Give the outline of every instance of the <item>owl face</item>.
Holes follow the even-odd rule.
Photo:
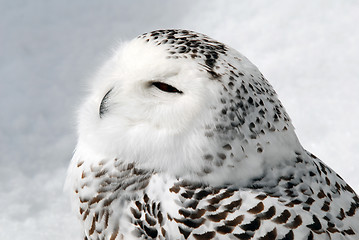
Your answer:
[[[180,169],[190,166],[191,170],[198,168],[200,164],[188,159],[199,159],[205,144],[201,138],[205,135],[205,128],[213,124],[211,107],[218,103],[217,90],[222,83],[209,79],[207,72],[200,71],[196,62],[188,59],[169,59],[165,47],[148,44],[139,38],[122,47],[103,68],[97,76],[95,83],[92,87],[92,93],[83,107],[80,116],[80,142],[97,153],[101,153],[105,157],[120,157],[124,160],[139,162],[146,165],[160,169],[173,169],[173,165]]]
[[[143,46],[143,44],[134,42],[123,50],[113,63],[118,66],[121,66],[109,87],[107,93],[98,97],[103,99],[98,102],[99,115],[101,122],[111,121],[115,119],[121,119],[121,125],[128,129],[135,127],[143,127],[149,130],[152,129],[157,132],[165,132],[168,134],[179,134],[189,127],[203,108],[210,83],[204,74],[198,71],[195,65],[191,61],[167,59],[164,53],[161,56],[161,49],[156,48],[151,50],[152,46]],[[126,61],[134,56],[138,61]],[[133,50],[131,45],[137,45]],[[145,50],[141,52],[141,47]]]
[[[186,31],[173,31],[153,32],[142,36],[122,46],[97,74],[89,96],[80,113],[79,136],[78,150],[86,149],[86,154],[92,152],[100,159],[119,159],[123,162],[139,164],[143,168],[166,172],[176,176],[186,175],[199,177],[206,181],[221,176],[241,176],[248,179],[248,171],[238,175],[238,169],[256,169],[274,154],[277,161],[293,153],[293,149],[300,147],[289,119],[274,91],[255,66],[243,56],[234,50],[205,36]],[[277,152],[278,147],[285,149],[281,154]],[[254,171],[253,175],[259,174]]]

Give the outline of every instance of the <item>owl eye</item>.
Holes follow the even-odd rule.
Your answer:
[[[183,92],[179,90],[172,86],[162,82],[152,82],[152,84],[150,85],[154,86],[162,91],[172,93],[178,93],[182,94]]]
[[[99,111],[100,119],[108,110],[108,102],[110,94],[113,89],[110,89],[104,96],[102,100],[100,106]]]

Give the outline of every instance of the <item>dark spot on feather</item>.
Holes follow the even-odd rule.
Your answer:
[[[216,227],[216,231],[221,234],[227,234],[232,232],[233,231],[233,227],[232,227],[225,225],[221,225],[223,226]]]
[[[342,207],[340,210],[339,216],[338,214],[337,218],[340,220],[342,220],[346,217],[344,211]]]
[[[226,155],[223,153],[217,153],[217,155],[221,160],[225,160],[226,159]]]
[[[186,203],[186,207],[189,208],[196,209],[199,202],[196,200],[191,200],[187,205]]]
[[[192,220],[190,219],[175,219],[177,218],[173,219],[178,223],[181,223],[190,228],[197,228],[202,225],[205,221],[205,219]]]
[[[292,229],[294,229],[301,225],[302,223],[302,219],[298,214],[293,220],[291,223],[288,223],[284,226]]]
[[[317,195],[320,199],[324,198],[326,196],[323,190],[320,190],[320,191]]]
[[[115,240],[118,234],[118,230],[114,230],[112,234],[111,235],[110,240]]]
[[[271,218],[275,215],[276,211],[275,207],[273,206],[271,206],[266,212],[259,214],[256,216],[263,220],[266,220]]]
[[[292,230],[290,230],[284,237],[279,240],[294,240],[294,234]]]
[[[247,224],[242,225],[240,226],[243,230],[248,231],[254,231],[258,229],[259,229],[259,228],[261,224],[261,222],[259,218],[255,218],[253,221]]]
[[[135,209],[131,207],[130,210],[132,214],[136,219],[140,219],[141,217],[141,212],[140,212]]]
[[[228,214],[228,212],[221,212],[216,214],[210,215],[208,215],[207,218],[212,221],[214,222],[218,222],[226,218]]]
[[[311,230],[308,236],[307,240],[313,240],[314,238],[313,233]]]
[[[359,206],[359,204],[357,203],[353,203],[352,201],[350,209],[345,213],[349,216],[353,216],[355,214],[356,210]]]
[[[89,235],[92,235],[94,233],[96,225],[95,224],[95,216],[93,216],[91,228],[89,230]]]
[[[241,240],[248,240],[252,238],[253,237],[253,233],[247,232],[239,234],[233,234],[235,237]]]
[[[209,203],[213,204],[217,204],[218,203],[222,200],[230,197],[233,195],[233,191],[228,190],[224,192],[223,193],[216,196],[208,200],[209,202]]]
[[[209,154],[208,154],[204,156],[204,159],[209,161],[213,160],[213,155]]]
[[[176,186],[174,186],[169,189],[171,193],[172,192],[177,193],[180,191],[180,187],[179,187],[175,185]]]
[[[155,228],[149,227],[148,228],[145,224],[144,226],[144,229],[147,235],[151,237],[152,238],[156,238],[158,234],[158,232]]]
[[[261,213],[259,212],[263,211],[264,207],[264,204],[261,202],[259,202],[256,206],[248,210],[249,213],[256,214]]]
[[[204,240],[211,239],[215,237],[216,233],[212,231],[209,231],[211,232],[207,232],[202,234],[193,234],[193,237],[198,240]]]
[[[206,197],[212,193],[211,191],[203,190],[200,191],[196,193],[195,193],[194,197],[196,200],[200,200]]]
[[[345,233],[349,235],[355,235],[355,233],[351,228],[349,229],[344,230]]]
[[[305,203],[309,205],[312,205],[313,201],[314,203],[315,201],[313,198],[309,197],[308,198]]]
[[[156,225],[157,221],[156,223],[156,220],[149,216],[149,214],[146,214],[145,217],[146,220],[149,225],[152,226]]]
[[[191,231],[185,229],[180,226],[178,226],[180,232],[184,237],[186,240],[191,233]]]
[[[322,226],[319,220],[316,216],[317,215],[313,215],[312,220],[313,218],[313,223],[306,226],[309,228],[314,231],[320,230],[322,227]]]
[[[291,215],[289,211],[288,210],[285,210],[281,213],[282,214],[273,220],[275,223],[281,224],[286,223]]]
[[[212,212],[216,211],[219,207],[219,205],[208,205],[207,207],[206,205],[206,210]]]
[[[232,220],[228,220],[224,221],[224,224],[227,226],[233,226],[233,227],[238,225],[238,224],[242,223],[242,222],[244,218],[244,216],[243,215],[239,215],[239,216]]]
[[[161,228],[161,233],[164,238],[166,238],[166,231],[162,226]]]
[[[329,211],[330,207],[329,203],[330,204],[328,201],[325,201],[323,204],[322,208],[320,209],[323,211],[327,211],[325,212]]]
[[[260,200],[263,200],[268,196],[264,194],[259,194],[261,195],[257,195],[256,198]]]
[[[144,197],[143,198],[145,203],[148,203],[149,199],[147,195],[148,194],[144,194]]]
[[[227,150],[231,150],[232,148],[230,144],[227,144],[223,146],[223,149]]]
[[[143,210],[142,209],[142,204],[138,201],[136,201],[135,204],[139,211]]]
[[[277,235],[277,231],[275,227],[273,230],[269,232],[264,236],[258,239],[261,240],[272,240],[276,239]]]
[[[187,190],[181,194],[181,196],[188,199],[192,198],[192,197],[194,193],[194,191],[190,190],[191,191]]]
[[[160,210],[159,213],[157,215],[158,221],[161,226],[164,224],[162,224],[163,222],[163,216]]]
[[[350,192],[351,193],[355,194],[354,190],[347,184],[346,184],[344,188],[346,190]]]
[[[89,205],[91,205],[95,203],[97,203],[103,199],[104,197],[104,195],[99,194],[93,198],[89,201]]]
[[[235,201],[234,201],[229,204],[225,205],[224,207],[227,211],[232,212],[233,212],[233,210],[240,208],[240,207],[242,203],[242,199],[240,199]]]

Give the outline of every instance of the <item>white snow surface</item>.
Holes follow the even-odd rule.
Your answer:
[[[80,239],[79,225],[71,212],[69,200],[62,190],[68,164],[76,143],[76,111],[86,91],[88,80],[119,43],[151,30],[166,28],[178,28],[195,30],[234,47],[250,59],[273,85],[292,119],[301,143],[341,175],[355,190],[359,193],[359,130],[358,126],[359,110],[359,1],[314,0],[305,2],[281,0],[273,1],[246,0],[240,1],[191,0],[173,1],[159,0],[117,1],[113,0],[105,1],[84,0],[70,1],[41,0],[37,1],[14,0],[10,1],[0,0],[0,204],[2,208],[0,216],[0,240],[33,239]]]

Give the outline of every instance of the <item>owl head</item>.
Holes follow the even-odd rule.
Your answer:
[[[120,161],[126,163],[135,163],[138,167],[168,174],[178,177],[196,179],[207,182],[216,183],[243,181],[259,174],[262,164],[275,164],[290,158],[297,152],[302,150],[288,116],[272,87],[254,65],[246,58],[235,50],[202,34],[184,30],[157,30],[140,36],[118,48],[108,62],[103,66],[95,77],[89,93],[79,112],[79,138],[75,156],[79,157],[94,164],[99,161]]]

